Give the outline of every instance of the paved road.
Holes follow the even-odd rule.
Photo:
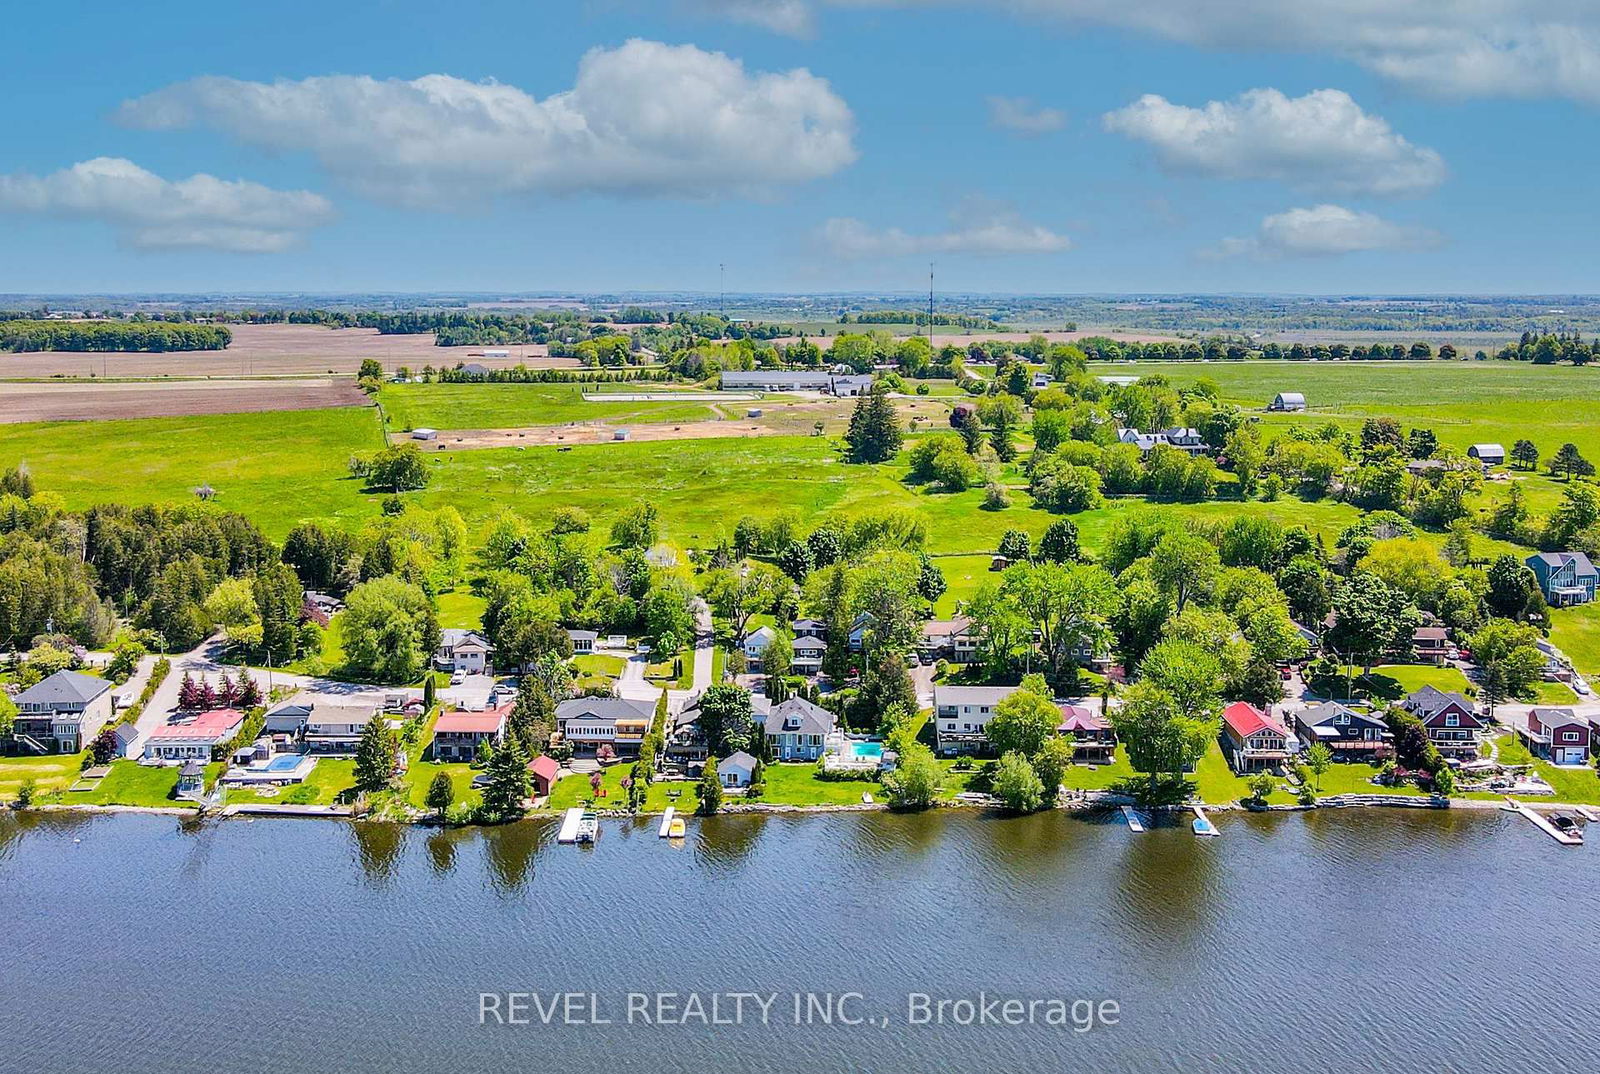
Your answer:
[[[711,610],[703,598],[696,598],[696,635],[694,653],[694,663],[692,681],[692,691],[696,694],[702,693],[712,685],[714,637],[714,625]]]

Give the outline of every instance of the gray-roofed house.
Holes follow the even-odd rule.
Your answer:
[[[440,632],[440,643],[435,655],[435,664],[439,669],[449,671],[461,671],[471,674],[487,674],[491,667],[490,659],[494,648],[482,634],[476,631],[449,627]]]
[[[580,697],[561,702],[556,709],[557,733],[580,754],[593,754],[603,746],[609,746],[618,757],[637,755],[654,717],[654,703],[615,697]]]
[[[112,714],[111,684],[106,680],[74,671],[60,670],[15,695],[13,700],[18,710],[7,746],[10,751],[33,753],[76,753],[97,736]]]
[[[823,659],[827,649],[826,643],[819,638],[812,636],[796,637],[792,644],[793,654],[791,664],[792,671],[796,674],[806,676],[815,676],[821,672]]]
[[[1478,737],[1485,725],[1472,700],[1458,693],[1441,691],[1430,685],[1425,685],[1407,697],[1401,706],[1421,720],[1433,744],[1446,757],[1461,760],[1476,760],[1478,753]]]
[[[755,757],[745,751],[739,751],[719,761],[717,768],[719,778],[723,786],[732,789],[745,788],[749,786],[759,763]]]
[[[1528,714],[1526,725],[1517,729],[1520,738],[1536,756],[1547,759],[1556,765],[1571,766],[1587,766],[1592,740],[1592,730],[1590,721],[1569,708],[1534,707]]]
[[[771,748],[771,756],[780,761],[817,761],[823,756],[826,737],[837,727],[837,718],[833,713],[803,698],[792,697],[769,708],[762,719],[766,738]]]
[[[985,729],[999,703],[1019,689],[1013,686],[957,686],[936,684],[934,688],[934,718],[936,722],[936,750],[942,757],[986,752],[990,748]]]
[[[1388,758],[1392,752],[1393,739],[1386,722],[1380,717],[1330,701],[1310,706],[1297,714],[1294,721],[1298,737],[1308,746],[1317,743],[1325,745],[1339,762],[1379,762]]]
[[[302,732],[307,751],[325,755],[354,756],[365,727],[378,714],[379,706],[375,703],[326,703],[319,701],[313,705]]]
[[[1304,394],[1297,392],[1279,392],[1267,409],[1274,411],[1283,412],[1296,411],[1303,411],[1308,408]]]
[[[1552,606],[1561,607],[1594,601],[1597,586],[1600,582],[1600,574],[1586,554],[1581,552],[1546,552],[1529,556],[1525,562],[1534,571],[1545,599]]]
[[[1498,443],[1481,443],[1471,445],[1468,450],[1468,456],[1480,462],[1486,467],[1503,465],[1507,456],[1504,447]]]

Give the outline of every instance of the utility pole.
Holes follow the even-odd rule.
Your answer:
[[[930,357],[934,347],[934,263],[930,261],[929,272],[928,330],[928,339],[930,347]]]
[[[726,319],[725,294],[725,263],[719,263],[719,313]]]

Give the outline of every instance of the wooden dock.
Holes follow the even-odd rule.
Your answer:
[[[1145,832],[1145,827],[1141,819],[1131,806],[1123,805],[1121,809],[1131,832],[1136,833],[1141,833]]]
[[[574,806],[565,812],[558,834],[558,844],[593,843],[598,830],[598,816],[594,813]]]
[[[1548,819],[1529,807],[1508,797],[1503,808],[1508,811],[1520,813],[1562,845],[1573,846],[1582,845],[1584,841],[1582,833],[1576,830],[1564,830],[1551,823]]]
[[[661,822],[658,831],[658,837],[663,839],[670,838],[670,829],[676,813],[676,809],[672,806],[668,806],[662,816]]]
[[[1220,833],[1200,805],[1192,806],[1195,817],[1192,827],[1195,835],[1202,837],[1218,837]]]

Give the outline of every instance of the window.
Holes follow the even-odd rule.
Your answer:
[[[1567,731],[1563,733],[1563,741],[1570,742],[1577,742],[1580,740],[1580,736],[1579,732],[1573,731]]]
[[[1446,727],[1458,727],[1460,723],[1459,715],[1455,713],[1450,713],[1446,715],[1445,724]]]

